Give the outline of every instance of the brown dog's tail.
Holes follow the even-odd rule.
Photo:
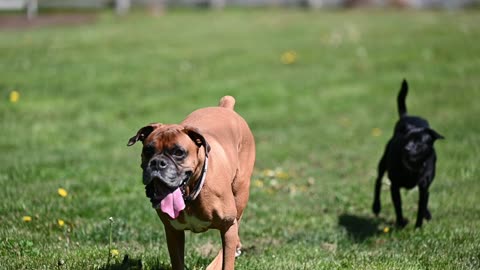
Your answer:
[[[234,110],[235,101],[234,97],[230,96],[225,96],[221,98],[219,103],[219,107],[223,107],[229,109]]]

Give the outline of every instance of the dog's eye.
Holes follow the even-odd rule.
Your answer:
[[[425,143],[427,143],[431,141],[432,139],[430,135],[426,134],[425,133],[422,137],[421,141]]]
[[[183,149],[179,148],[175,148],[172,152],[172,155],[176,158],[182,158],[184,157],[186,153]]]

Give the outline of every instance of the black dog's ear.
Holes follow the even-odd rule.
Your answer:
[[[143,142],[154,130],[162,125],[163,124],[158,123],[154,123],[147,126],[143,127],[139,130],[138,131],[136,135],[130,138],[127,144],[127,146],[131,146],[135,144],[139,140]]]
[[[184,131],[195,143],[198,147],[203,146],[206,150],[206,155],[208,156],[209,151],[210,153],[211,148],[207,141],[206,140],[197,128],[188,126],[185,126]]]
[[[432,137],[433,139],[434,137],[434,140],[440,139],[444,139],[446,138],[434,130],[430,128],[426,129],[428,130],[428,132]]]

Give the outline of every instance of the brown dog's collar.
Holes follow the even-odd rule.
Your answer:
[[[200,181],[197,181],[191,193],[185,197],[184,196],[184,201],[187,202],[194,201],[198,196],[204,184],[206,178],[208,167],[208,154],[206,148],[205,151],[205,159],[202,170]]]

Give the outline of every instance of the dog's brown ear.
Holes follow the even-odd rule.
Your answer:
[[[198,147],[203,146],[205,147],[207,156],[210,151],[211,147],[210,146],[204,137],[197,128],[188,126],[185,126],[184,131],[195,143]]]
[[[143,127],[139,130],[138,131],[136,135],[130,138],[127,144],[127,146],[131,146],[135,144],[139,140],[143,142],[153,131],[162,125],[163,124],[158,123],[154,123],[147,126]]]

